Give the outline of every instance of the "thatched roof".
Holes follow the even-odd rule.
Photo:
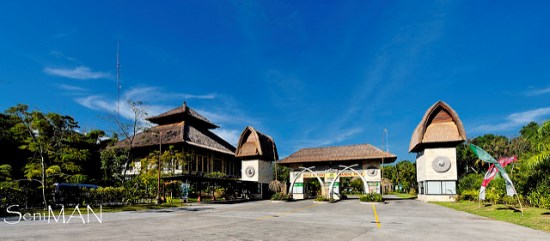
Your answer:
[[[395,161],[397,157],[396,155],[383,151],[369,144],[360,144],[356,145],[327,147],[315,148],[303,148],[277,163],[284,165],[294,163],[304,163],[327,162],[350,161],[361,160],[384,159],[384,163],[390,163]]]
[[[180,122],[182,121],[193,122],[194,125],[200,125],[205,127],[208,129],[218,128],[220,127],[211,122],[205,117],[201,115],[193,109],[189,108],[185,102],[183,105],[166,112],[159,115],[147,118],[146,120],[159,125],[170,124]]]
[[[418,152],[422,150],[427,146],[435,144],[447,144],[454,145],[466,140],[466,134],[462,123],[458,115],[449,105],[442,101],[438,101],[428,109],[420,122],[414,131],[412,135],[409,148],[409,152]]]
[[[162,143],[163,145],[167,144],[187,144],[215,151],[231,155],[234,155],[235,151],[235,147],[228,143],[220,137],[206,129],[199,129],[192,125],[190,125],[185,122],[156,126],[144,132],[137,134],[134,139],[133,147],[150,147],[159,145],[159,133],[161,133]],[[129,140],[127,139],[116,144],[119,146],[129,146]]]
[[[158,124],[144,132],[136,134],[133,143],[133,147],[147,147],[158,146],[160,141],[159,136],[160,134],[162,144],[186,144],[195,146],[231,155],[235,155],[235,147],[230,144],[209,130],[218,126],[210,122],[204,117],[189,107],[184,102],[184,105],[154,117],[149,118],[148,120]],[[130,140],[127,139],[117,143],[117,146],[129,146]]]
[[[250,126],[248,126],[242,132],[238,143],[236,152],[235,156],[241,158],[258,158],[267,161],[274,161],[278,159],[278,155],[275,143],[273,139],[269,136],[262,133]]]

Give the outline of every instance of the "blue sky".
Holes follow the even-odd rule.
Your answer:
[[[113,126],[102,117],[116,107],[116,47],[119,40],[122,78],[121,100],[129,98],[146,102],[149,114],[157,114],[186,102],[222,127],[215,131],[234,145],[242,129],[250,125],[275,138],[282,158],[303,147],[369,143],[380,147],[384,128],[388,129],[389,150],[400,159],[414,160],[414,155],[407,153],[411,135],[427,108],[438,100],[444,100],[457,111],[464,124],[469,138],[489,133],[515,136],[522,125],[532,121],[544,121],[550,116],[550,3],[545,1],[228,1],[79,1],[3,1],[0,5],[0,108],[4,110],[19,103],[28,104],[32,109],[57,112],[75,117],[83,131],[93,129],[114,130]],[[122,115],[127,117],[128,111],[123,108]]]

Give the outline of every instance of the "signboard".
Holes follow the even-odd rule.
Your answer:
[[[299,194],[303,193],[303,183],[297,183],[299,182],[295,183],[294,184],[293,189],[293,193]]]
[[[337,174],[338,173],[333,172],[331,173],[325,173],[324,178],[326,180],[323,180],[327,183],[330,183],[336,178]]]
[[[340,174],[340,177],[355,177],[360,176],[355,172],[350,170],[346,170]],[[328,172],[330,173],[322,172],[316,172],[317,176],[318,176],[321,178],[326,178],[327,174],[330,178],[330,176],[334,176],[334,177],[332,177],[333,180],[337,173],[333,172]],[[316,176],[314,174],[310,173],[304,173],[302,174],[303,178],[315,178]],[[365,176],[367,174],[363,171],[362,170],[358,171],[361,176]]]
[[[190,185],[189,183],[182,183],[181,186],[182,193],[182,197],[186,202],[188,199],[188,197]]]

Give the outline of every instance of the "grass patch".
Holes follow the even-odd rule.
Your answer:
[[[393,194],[400,198],[409,199],[417,198],[417,195],[416,194],[400,193],[395,193]]]
[[[484,205],[480,206],[478,202],[466,201],[461,201],[457,202],[432,202],[434,203],[443,206],[481,216],[487,217],[493,219],[512,223],[543,231],[550,232],[550,210],[531,207],[523,207],[524,214],[522,218],[519,207],[512,207],[508,205],[501,204],[493,205]]]

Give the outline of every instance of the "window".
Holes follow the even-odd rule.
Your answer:
[[[425,189],[426,194],[431,195],[429,194],[436,195],[452,195],[456,194],[456,182],[454,181],[426,181],[424,186],[425,186],[426,191]]]
[[[191,171],[196,171],[197,169],[197,156],[195,156],[194,160],[192,160],[190,164]]]
[[[199,155],[196,158],[197,163],[198,167],[198,172],[202,172],[203,170],[203,157]]]
[[[213,164],[213,172],[221,172],[222,164],[220,159],[214,159]]]

